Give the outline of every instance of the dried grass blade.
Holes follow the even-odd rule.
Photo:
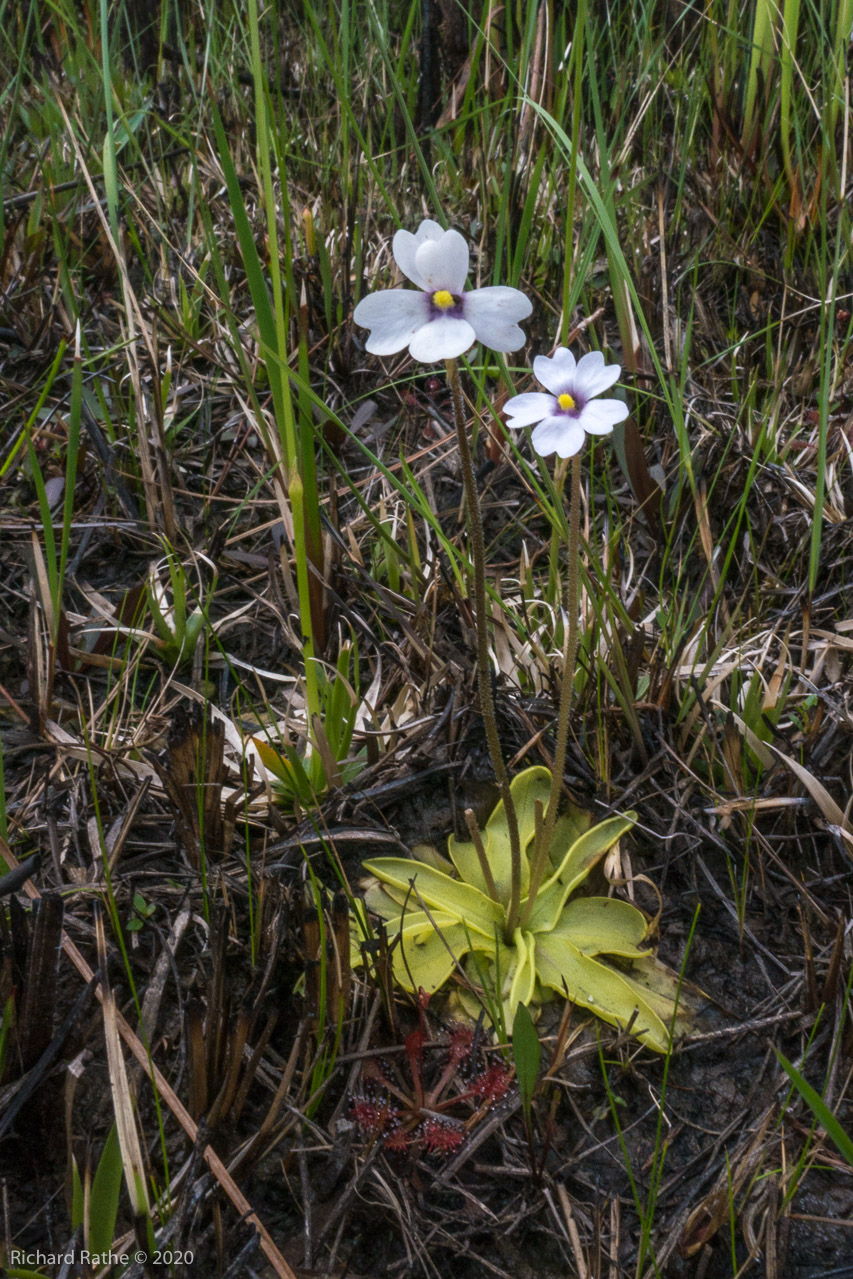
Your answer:
[[[774,746],[770,744],[768,748],[777,759],[788,767],[802,783],[828,822],[840,828],[841,832],[853,833],[853,827],[845,814],[826,789],[803,765]]]
[[[150,1209],[145,1181],[144,1162],[133,1110],[133,1103],[117,1026],[117,1009],[114,995],[108,982],[106,942],[102,915],[99,910],[96,914],[96,936],[99,964],[107,1062],[118,1140],[128,1193],[136,1226],[142,1226],[142,1234],[137,1233],[137,1239],[144,1240],[150,1216]]]

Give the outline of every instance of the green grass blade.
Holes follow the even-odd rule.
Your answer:
[[[89,1202],[89,1246],[91,1251],[99,1254],[108,1253],[114,1239],[119,1200],[123,1177],[123,1166],[117,1126],[114,1122],[109,1132],[92,1184]]]
[[[522,1003],[518,1003],[515,1012],[512,1035],[512,1052],[526,1123],[530,1122],[531,1106],[541,1064],[541,1045],[528,1007]]]
[[[776,1054],[780,1064],[812,1111],[814,1115],[847,1163],[853,1168],[853,1141],[820,1095],[805,1079],[791,1062],[777,1049]]]

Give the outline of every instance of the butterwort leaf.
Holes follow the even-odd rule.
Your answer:
[[[648,923],[641,911],[630,903],[618,898],[590,897],[578,897],[566,903],[552,933],[568,937],[582,953],[592,955],[606,953],[633,958],[644,958],[649,952],[640,948],[648,932]]]
[[[564,993],[579,1006],[622,1030],[629,1028],[647,1047],[666,1053],[672,1035],[688,1031],[695,991],[657,960],[649,945],[651,928],[645,915],[633,904],[618,897],[572,896],[599,862],[636,821],[634,812],[613,817],[593,827],[588,816],[573,810],[558,817],[548,854],[552,871],[539,890],[525,927],[506,937],[511,878],[509,832],[504,804],[499,802],[479,836],[495,880],[495,900],[488,894],[475,844],[449,838],[450,863],[430,852],[427,860],[401,857],[375,858],[364,864],[374,878],[365,884],[365,907],[385,920],[396,979],[408,990],[436,990],[449,980],[457,963],[467,956],[464,970],[472,986],[456,995],[469,1008],[478,998],[493,1010],[493,1014],[513,1035],[518,1017],[531,1021],[527,1008]],[[529,887],[529,857],[535,845],[537,805],[546,813],[550,795],[550,773],[538,765],[514,777],[510,787],[517,812],[522,859],[522,886]],[[360,946],[353,945],[353,964],[359,963]]]
[[[427,865],[404,858],[380,858],[364,863],[364,869],[392,887],[408,891],[412,883],[411,904],[413,909],[421,909],[421,903],[444,911],[466,921],[470,927],[493,937],[495,925],[503,926],[504,909],[474,886],[455,879]]]
[[[647,998],[642,987],[630,981],[630,975],[618,972],[605,963],[584,954],[565,937],[551,933],[540,933],[536,940],[536,968],[540,981],[556,991],[565,991],[573,1002],[620,1029],[631,1027],[632,1033],[645,1044],[660,1052],[666,1052],[669,1042],[668,1028]]]
[[[636,820],[636,813],[631,812],[622,817],[612,818],[591,828],[573,843],[555,873],[542,884],[529,919],[529,927],[535,931],[548,931],[555,926],[568,897],[586,878],[593,868],[626,831],[630,829]]]

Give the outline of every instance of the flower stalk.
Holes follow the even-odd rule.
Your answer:
[[[504,935],[509,944],[518,922],[521,898],[522,856],[517,816],[499,740],[491,682],[486,604],[484,536],[470,447],[467,435],[457,359],[477,341],[495,351],[506,353],[522,348],[525,338],[518,322],[531,315],[532,303],[521,291],[504,285],[465,290],[470,256],[465,238],[456,229],[445,230],[431,219],[425,219],[414,234],[398,229],[392,243],[394,261],[415,289],[391,289],[369,294],[355,307],[354,321],[370,330],[365,350],[376,355],[391,355],[407,347],[413,359],[425,362],[445,361],[461,458],[473,563],[479,697],[491,759],[507,818],[511,845],[511,892]],[[494,880],[484,867],[484,878],[493,902],[498,900]]]
[[[481,870],[488,894],[494,902],[500,902],[500,897],[494,879],[491,868],[473,810],[469,808],[464,811],[465,822],[480,865]]]
[[[575,453],[571,459],[570,519],[568,557],[568,581],[567,616],[562,661],[562,679],[553,765],[551,772],[551,788],[547,811],[542,828],[537,827],[534,857],[531,867],[530,883],[526,905],[520,920],[520,928],[525,928],[549,862],[548,851],[552,842],[560,794],[564,776],[570,711],[573,697],[574,676],[578,644],[578,616],[579,594],[581,480],[581,453]]]
[[[474,595],[477,648],[478,687],[488,746],[493,768],[507,817],[512,857],[511,891],[506,920],[505,937],[510,941],[518,922],[521,896],[521,851],[517,817],[499,739],[491,679],[488,636],[488,621],[485,579],[485,550],[481,515],[470,447],[467,434],[458,367],[456,359],[447,359],[446,364],[447,379],[450,387],[461,462],[474,574]]]
[[[628,406],[623,400],[598,398],[616,382],[622,369],[617,365],[606,365],[602,352],[590,351],[578,361],[565,346],[559,346],[552,357],[538,356],[532,365],[538,382],[547,389],[543,392],[527,392],[510,399],[504,408],[511,428],[534,426],[531,439],[534,450],[543,456],[556,453],[558,459],[554,489],[561,499],[565,480],[565,459],[571,459],[571,481],[567,616],[562,660],[563,672],[549,802],[545,819],[537,829],[528,896],[520,922],[523,929],[527,924],[548,863],[548,853],[553,837],[564,773],[577,647],[580,550],[580,514],[581,492],[580,451],[587,436],[605,436],[629,416]],[[556,537],[552,542],[549,571],[550,582],[557,581]]]

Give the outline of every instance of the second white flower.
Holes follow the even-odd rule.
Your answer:
[[[595,351],[584,355],[578,362],[566,347],[558,347],[553,357],[538,356],[534,361],[533,368],[536,377],[549,393],[535,392],[521,394],[509,400],[504,408],[510,428],[519,428],[537,423],[532,434],[532,446],[542,457],[555,453],[561,458],[567,458],[580,451],[586,434],[603,435],[611,433],[614,426],[629,416],[628,404],[616,399],[594,399],[617,382],[621,372],[620,365],[606,365],[602,353]]]

